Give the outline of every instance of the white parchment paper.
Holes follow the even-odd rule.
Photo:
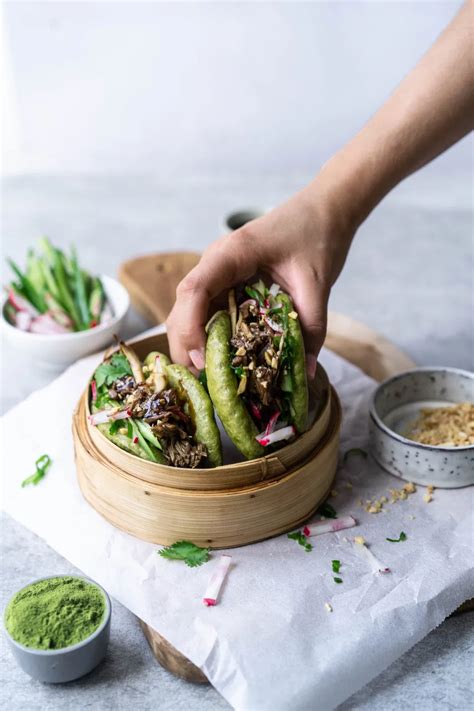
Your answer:
[[[402,488],[403,482],[383,472],[375,463],[355,457],[339,470],[335,487],[338,495],[330,499],[339,514],[352,513],[359,522],[359,527],[310,539],[314,549],[309,553],[286,536],[230,551],[233,562],[218,605],[207,609],[201,600],[219,553],[213,553],[210,562],[196,569],[157,556],[157,547],[114,529],[83,500],[76,480],[71,432],[71,414],[99,357],[92,356],[75,364],[50,385],[32,395],[2,418],[3,508],[89,576],[103,585],[109,593],[159,632],[203,670],[217,690],[236,708],[248,711],[316,711],[335,707],[376,675],[429,632],[474,592],[473,489],[435,490],[432,503],[424,503],[422,487],[405,501],[385,505],[383,513],[368,514],[358,501],[387,495],[390,488]],[[326,350],[320,357],[343,402],[344,414],[341,453],[352,447],[367,447],[367,402],[375,383],[353,366]],[[375,555],[393,571],[385,575],[376,574],[347,539],[363,534]],[[20,482],[33,471],[33,461],[45,452],[55,461],[46,478],[37,486],[21,488]],[[340,559],[342,584],[333,582],[331,559]],[[386,537],[397,538],[402,530],[407,534],[406,542],[388,543]],[[334,611],[328,612],[324,603],[329,602]]]

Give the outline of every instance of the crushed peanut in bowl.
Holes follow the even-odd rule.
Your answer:
[[[421,409],[421,413],[417,420],[411,424],[405,436],[410,439],[421,444],[444,447],[464,447],[474,445],[474,403],[462,402],[451,406]]]

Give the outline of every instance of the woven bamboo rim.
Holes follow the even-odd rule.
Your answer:
[[[294,441],[276,452],[257,459],[225,465],[210,469],[197,469],[177,468],[141,459],[121,449],[107,439],[97,427],[89,424],[86,416],[89,412],[88,388],[84,393],[78,407],[79,419],[79,432],[85,426],[96,449],[112,464],[121,470],[129,472],[142,481],[185,490],[223,490],[271,480],[286,472],[290,471],[313,451],[327,430],[331,413],[330,387],[328,377],[322,366],[318,366],[317,376],[311,388],[314,399],[318,404],[315,419],[309,430]],[[160,334],[134,342],[133,346],[140,358],[144,358],[153,349],[169,354],[166,334]]]
[[[337,395],[331,391],[332,404],[330,422],[325,434],[309,457],[292,471],[271,480],[225,490],[186,490],[143,481],[134,475],[115,466],[96,447],[84,422],[84,411],[79,408],[74,415],[73,434],[79,484],[84,497],[100,514],[116,527],[149,542],[167,545],[184,538],[200,545],[215,548],[225,548],[243,545],[275,536],[297,527],[309,517],[324,499],[330,489],[337,467],[339,434],[341,421],[341,410]]]

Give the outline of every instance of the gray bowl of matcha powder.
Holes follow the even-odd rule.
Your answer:
[[[100,663],[106,654],[110,631],[111,605],[108,595],[99,585],[85,578],[70,575],[48,577],[34,581],[17,592],[7,604],[4,615],[4,626],[11,650],[22,669],[32,677],[42,682],[61,683],[74,680],[88,673]]]

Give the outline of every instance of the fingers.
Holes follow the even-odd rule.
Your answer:
[[[319,281],[313,270],[307,269],[301,269],[291,276],[290,292],[302,326],[305,340],[307,371],[310,379],[315,378],[317,357],[325,339],[327,324],[327,309],[329,294],[329,289]]]
[[[208,319],[210,301],[235,284],[248,278],[254,274],[258,265],[257,250],[249,233],[245,228],[215,242],[204,254],[199,263],[178,285],[175,305],[167,320],[167,324],[171,355],[174,362],[188,365],[192,363],[198,370],[204,368],[205,325]]]

